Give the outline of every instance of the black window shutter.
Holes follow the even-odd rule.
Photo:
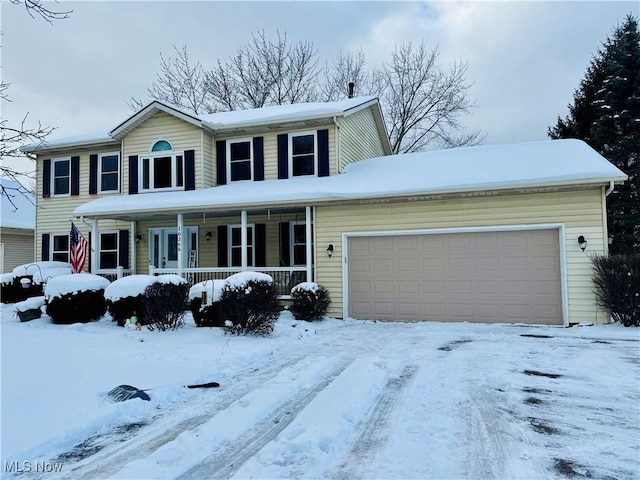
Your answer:
[[[43,234],[42,235],[42,249],[41,260],[44,261],[49,261],[50,259],[50,234],[46,233],[45,233]]]
[[[129,194],[138,194],[138,155],[133,155],[129,157]]]
[[[291,266],[290,251],[290,231],[289,222],[280,222],[280,267],[286,267]]]
[[[254,177],[253,175],[255,181],[260,181],[264,180],[264,156],[263,137],[253,137],[254,163]]]
[[[118,254],[119,260],[119,266],[121,266],[125,269],[129,268],[129,230],[119,230],[119,250]]]
[[[328,130],[317,130],[318,152],[318,176],[321,177],[325,176],[329,176],[329,139]]]
[[[89,231],[87,241],[88,241],[87,254],[87,268],[89,273],[93,272],[92,271],[91,266],[91,261],[92,257],[91,253],[92,249],[92,240],[91,231]]]
[[[218,243],[218,267],[228,267],[228,252],[227,225],[219,225],[217,229]]]
[[[255,239],[256,243],[255,250],[255,261],[256,267],[266,267],[266,225],[262,223],[255,225]]]
[[[93,153],[90,157],[90,167],[89,190],[89,194],[97,194],[98,174],[98,155]]]
[[[184,152],[185,164],[185,190],[195,190],[195,150],[188,150]]]
[[[47,159],[43,161],[43,175],[42,194],[43,198],[50,197],[51,177],[51,159]]]
[[[79,187],[80,171],[80,156],[72,156],[71,159],[71,195],[79,195],[80,191]]]
[[[216,142],[216,169],[217,185],[224,185],[227,183],[226,160],[226,141],[222,140]]]
[[[278,179],[284,179],[288,178],[288,134],[281,134],[277,136],[278,160]]]

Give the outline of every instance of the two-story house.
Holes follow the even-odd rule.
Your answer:
[[[198,116],[155,100],[108,132],[58,140],[22,149],[37,160],[36,257],[45,260],[69,260],[69,224],[73,220],[92,245],[87,270],[112,278],[133,273],[178,273],[194,283],[246,270],[260,270],[271,275],[284,298],[298,281],[313,280],[327,286],[333,299],[330,315],[368,319],[492,321],[563,324],[606,320],[596,306],[590,283],[590,254],[607,252],[605,196],[626,176],[580,141],[554,141],[508,146],[475,147],[405,155],[392,155],[377,98],[352,98],[337,102],[288,105]]]

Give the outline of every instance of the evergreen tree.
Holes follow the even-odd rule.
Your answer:
[[[557,124],[547,132],[551,138],[578,138],[583,140],[629,176],[629,180],[615,190],[607,199],[609,232],[613,237],[610,253],[640,253],[640,199],[638,195],[640,166],[640,35],[637,18],[628,15],[623,24],[614,30],[612,37],[608,38],[591,62],[584,77],[574,95],[573,105],[569,105],[569,115],[564,119],[558,118]]]

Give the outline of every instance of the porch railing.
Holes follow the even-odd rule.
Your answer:
[[[112,282],[123,277],[133,275],[134,271],[131,269],[125,269],[122,267],[118,267],[115,269],[101,269],[96,272],[96,274],[105,278]]]

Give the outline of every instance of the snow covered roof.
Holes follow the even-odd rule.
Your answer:
[[[117,143],[117,141],[110,136],[108,132],[102,131],[97,131],[78,135],[53,139],[26,145],[19,149],[24,153],[35,153],[39,151],[46,151],[50,150],[70,147],[77,148],[82,148],[97,145],[102,145],[108,143]]]
[[[539,142],[507,145],[481,146],[379,157],[350,164],[341,175],[326,177],[298,177],[285,180],[271,180],[247,183],[243,182],[191,191],[153,193],[104,197],[87,203],[75,209],[74,213],[79,216],[130,219],[152,214],[167,213],[213,212],[243,208],[258,208],[349,200],[361,200],[407,196],[449,194],[583,184],[607,184],[612,181],[623,182],[628,177],[585,143],[579,140],[551,140]]]
[[[32,193],[27,191],[21,184],[16,181],[1,177],[0,181],[5,190],[6,194],[10,196],[11,201],[5,197],[2,198],[1,204],[0,227],[7,228],[29,229],[33,230],[35,227],[35,199]]]

